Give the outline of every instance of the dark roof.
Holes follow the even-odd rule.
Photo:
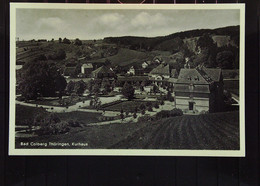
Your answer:
[[[119,81],[140,81],[149,80],[148,76],[128,76],[130,77],[122,76],[118,76],[117,79]]]
[[[218,82],[220,81],[221,77],[222,70],[218,68],[219,69],[215,68],[208,68],[202,67],[203,69],[206,73],[213,81]]]
[[[106,73],[114,73],[112,70],[105,66],[102,66],[96,69],[97,70],[92,71],[92,74]]]
[[[216,82],[220,81],[221,75],[221,69],[211,69],[203,67],[199,68],[191,69],[181,69],[179,75],[177,83],[190,84],[209,84],[215,81]]]
[[[150,74],[163,75],[170,75],[170,70],[169,65],[161,64],[159,65],[150,72]]]
[[[175,92],[186,92],[201,93],[210,93],[209,86],[210,85],[193,85],[193,90],[190,90],[190,89],[189,85],[185,84],[175,84],[174,89]]]

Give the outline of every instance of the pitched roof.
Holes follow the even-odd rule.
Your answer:
[[[170,70],[169,65],[159,64],[161,65],[159,65],[150,72],[150,74],[163,75],[170,75]]]
[[[216,82],[220,81],[222,70],[219,68],[208,68],[202,67],[202,68],[211,79]]]
[[[191,90],[189,86],[186,84],[187,85],[183,84],[175,84],[174,89],[175,92],[186,92],[201,93],[210,93],[209,86],[205,84],[206,85],[193,85],[193,89]]]
[[[190,84],[209,84],[215,81],[216,82],[220,81],[221,75],[221,69],[213,69],[202,67],[201,68],[189,69],[181,69],[180,72],[177,83]]]
[[[92,71],[93,74],[104,73],[114,73],[111,69],[105,66],[102,66],[96,69],[97,70]]]

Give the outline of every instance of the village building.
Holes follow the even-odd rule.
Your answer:
[[[128,75],[135,75],[135,70],[134,66],[131,66],[127,72]]]
[[[102,66],[97,69],[93,71],[92,70],[91,77],[94,78],[100,78],[98,79],[109,78],[111,80],[113,80],[115,78],[115,74],[112,69],[106,66]]]
[[[150,61],[146,61],[142,63],[142,68],[145,69],[149,66],[151,62]]]
[[[190,113],[197,114],[203,112],[218,112],[223,110],[223,78],[221,69],[215,69],[202,67],[198,67],[193,69],[181,69],[178,78],[177,82],[176,82],[173,90],[175,95],[175,107],[181,109],[185,113]]]
[[[175,82],[177,81],[178,73],[176,69],[172,69],[171,70],[170,65],[163,63],[154,68],[149,74],[148,73],[149,79],[152,83],[159,85],[157,86],[163,86],[165,85],[169,87],[173,87]]]
[[[90,77],[91,73],[93,70],[93,65],[90,63],[85,63],[87,64],[83,64],[81,67],[81,73],[85,75],[86,77]]]
[[[119,85],[122,86],[127,82],[128,83],[134,85],[138,84],[140,85],[144,82],[149,82],[149,80],[148,76],[128,76],[130,77],[124,76],[118,76],[117,79]]]

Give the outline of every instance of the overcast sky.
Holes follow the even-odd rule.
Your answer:
[[[58,39],[59,37],[73,39],[77,38],[82,39],[100,39],[111,36],[145,36],[149,37],[158,36],[162,36],[185,30],[208,28],[216,28],[235,25],[239,25],[239,10],[72,10],[50,9],[17,9],[16,18],[16,36],[22,40],[37,39],[41,38],[46,39]]]

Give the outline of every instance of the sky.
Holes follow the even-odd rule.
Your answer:
[[[218,28],[228,26],[239,25],[239,10],[186,10],[151,10],[146,9],[130,10],[98,10],[48,9],[17,9],[16,16],[16,35],[20,40],[41,39],[58,39],[58,37],[72,39],[78,38],[82,40],[95,39],[103,39],[104,37],[117,36],[143,36],[148,37],[163,36],[182,31],[195,29]]]

